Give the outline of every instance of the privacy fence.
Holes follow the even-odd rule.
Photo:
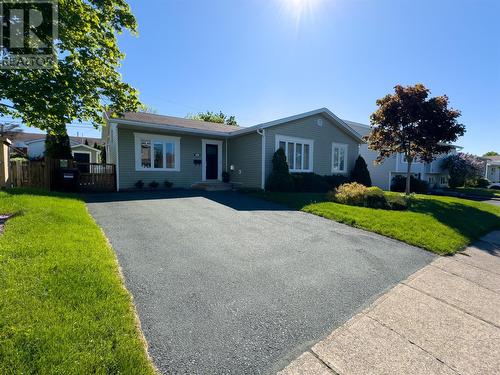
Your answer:
[[[84,163],[78,163],[72,160],[48,159],[38,161],[24,160],[11,160],[11,182],[13,187],[28,187],[59,191],[101,192],[116,190],[116,168],[114,164]]]

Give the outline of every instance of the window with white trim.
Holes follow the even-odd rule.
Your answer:
[[[312,172],[313,170],[312,160],[313,146],[313,140],[296,138],[283,136],[277,136],[276,145],[276,150],[280,148],[284,150],[289,168],[290,172]]]
[[[163,136],[151,134],[134,133],[135,139],[135,162],[137,171],[180,171],[180,138],[178,137]]]
[[[346,173],[347,167],[347,162],[348,146],[347,144],[333,143],[332,146],[332,173]]]

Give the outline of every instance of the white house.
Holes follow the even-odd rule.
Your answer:
[[[368,166],[370,173],[372,184],[386,190],[390,190],[391,182],[394,176],[399,175],[406,176],[407,170],[407,164],[403,154],[394,155],[388,158],[382,164],[375,164],[374,162],[377,156],[377,151],[369,150],[367,143],[360,146],[360,154],[365,160]],[[411,168],[411,173],[415,176],[428,182],[431,187],[444,187],[448,186],[448,182],[449,176],[447,172],[440,167],[443,158],[451,154],[454,154],[463,147],[453,145],[449,153],[437,156],[435,160],[430,163],[418,161],[413,162]],[[349,126],[363,136],[368,135],[371,130],[371,126],[350,121],[344,120]]]
[[[492,182],[493,183],[500,183],[500,156],[488,156],[490,157],[485,157],[486,161],[485,178]]]
[[[78,162],[85,163],[100,163],[100,150],[99,150],[91,146],[102,143],[101,139],[93,138],[70,137],[70,143],[74,159]],[[19,132],[13,140],[13,146],[27,153],[29,158],[39,158],[44,156],[45,148],[45,134],[29,133]],[[86,139],[89,145],[84,144]]]

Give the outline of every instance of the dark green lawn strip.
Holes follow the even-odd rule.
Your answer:
[[[260,197],[333,220],[380,234],[417,246],[442,255],[454,253],[490,231],[500,228],[500,208],[489,204],[450,197],[416,195],[409,211],[395,211],[374,209],[362,207],[349,206],[332,202],[325,202],[327,196],[320,194],[268,193],[258,193]]]
[[[155,372],[148,359],[134,317],[130,296],[123,286],[113,251],[99,228],[88,214],[84,203],[75,197],[59,195],[45,195],[41,193],[26,194],[15,190],[12,194],[0,191],[0,213],[21,213],[7,222],[4,233],[0,237],[0,373],[14,373],[37,374],[41,373],[80,374],[100,373],[115,374],[154,374]]]
[[[446,190],[474,196],[480,196],[496,198],[500,198],[500,190],[493,189],[475,188],[455,188],[453,189],[448,189]]]

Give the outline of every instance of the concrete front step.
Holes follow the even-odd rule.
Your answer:
[[[230,183],[226,183],[218,181],[216,182],[199,182],[192,185],[191,188],[195,190],[214,191],[227,191],[232,190],[232,186]]]

